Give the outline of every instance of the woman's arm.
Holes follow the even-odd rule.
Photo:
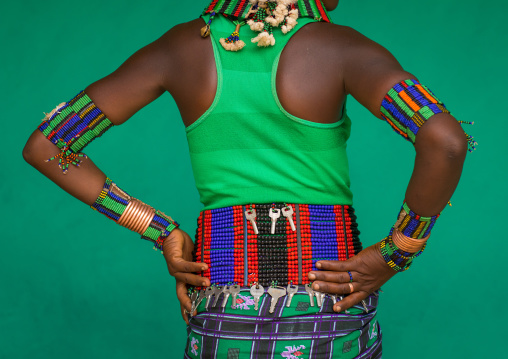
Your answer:
[[[86,87],[85,92],[114,125],[120,125],[140,109],[159,97],[166,89],[168,83],[174,82],[173,76],[175,71],[171,70],[175,56],[170,50],[174,36],[172,29],[159,39],[138,51],[114,72],[108,76]],[[90,158],[83,159],[79,167],[71,165],[66,174],[59,168],[57,160],[47,162],[46,160],[60,153],[60,149],[45,137],[43,133],[37,129],[32,133],[23,151],[23,156],[27,162],[71,195],[89,205],[94,204],[102,190],[107,177],[93,162]],[[192,274],[206,269],[206,265],[199,263],[192,263],[192,242],[187,234],[176,228],[164,243],[165,256],[170,273],[175,276],[180,285],[187,283],[198,285],[208,285],[208,279]],[[125,144],[129,142],[127,138]]]
[[[406,191],[406,204],[416,213],[421,216],[436,216],[446,206],[458,183],[468,146],[466,136],[457,120],[448,113],[437,113],[424,122],[417,133],[414,144],[416,155],[413,172]],[[380,109],[383,100],[390,89],[401,81],[417,78],[405,71],[391,54],[384,48],[351,29],[347,29],[350,40],[350,46],[345,63],[344,79],[346,91],[354,97],[377,117],[382,118]],[[321,261],[316,265],[324,271],[311,272],[309,276],[317,290],[331,293],[350,294],[348,271],[352,272],[354,280],[354,293],[337,304],[337,310],[344,310],[357,303],[379,288],[397,272],[387,265],[380,251],[380,244],[377,243],[345,262]],[[392,224],[387,224],[387,234]]]

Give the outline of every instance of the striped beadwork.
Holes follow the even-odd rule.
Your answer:
[[[77,96],[54,111],[46,117],[38,128],[51,142],[58,146],[61,150],[60,154],[48,160],[59,159],[59,164],[65,174],[70,164],[79,165],[80,161],[77,157],[87,157],[79,152],[98,136],[99,137],[113,125],[110,121],[85,93],[82,91]]]
[[[115,185],[110,178],[106,178],[106,180],[103,189],[100,194],[96,200],[92,205],[91,208],[98,211],[114,221],[118,221],[120,217],[128,206],[131,197],[122,191],[117,191],[118,193],[111,191],[111,187]]]
[[[424,217],[420,216],[410,209],[406,202],[404,201],[397,220],[393,227],[392,227],[388,236],[381,241],[380,246],[382,255],[387,264],[396,271],[401,272],[407,270],[410,266],[414,258],[418,257],[422,253],[425,248],[426,244],[424,244],[422,249],[416,253],[410,253],[403,250],[399,249],[392,239],[392,235],[396,229],[403,235],[410,238],[419,239],[423,239],[428,237],[436,221],[440,214],[429,217]]]
[[[153,218],[150,224],[144,233],[143,233],[141,238],[147,240],[154,242],[154,249],[158,249],[162,251],[163,241],[168,237],[172,230],[173,230],[180,225],[170,217],[166,215],[162,212],[157,209]]]
[[[380,244],[381,253],[386,263],[393,269],[398,272],[402,272],[409,269],[414,259],[420,255],[425,250],[426,244],[422,247],[422,249],[416,253],[410,253],[403,251],[396,246],[393,241],[391,236],[392,231],[389,236],[383,239]]]
[[[252,5],[249,0],[214,0],[204,9],[204,14],[215,12],[221,14],[232,16],[242,19],[247,15]],[[321,0],[298,0],[294,5],[297,10],[298,8],[299,17],[308,17],[328,22],[331,22],[329,15]]]
[[[414,212],[410,209],[406,202],[404,202],[400,211],[397,221],[393,227],[393,229],[397,229],[404,235],[411,238],[420,239],[427,237],[430,233],[437,219],[439,218],[440,214],[434,216],[428,217],[424,217],[420,216]]]
[[[442,102],[437,99],[426,87],[422,85],[416,80],[405,80],[394,86],[387,94],[382,102],[381,112],[382,116],[392,127],[395,131],[414,144],[415,137],[420,127],[433,115],[439,113],[449,113]]]
[[[92,209],[96,210],[111,219],[133,230],[137,231],[136,227],[129,227],[130,223],[122,224],[120,219],[126,210],[130,202],[137,201],[117,186],[110,178],[106,178],[103,188],[96,200],[91,206]],[[171,231],[180,225],[171,218],[160,211],[156,210],[150,223],[140,238],[154,242],[154,249],[158,249],[162,250],[163,241],[170,235]],[[139,220],[141,214],[138,212],[137,216]],[[149,208],[153,211],[151,207],[144,205]],[[138,228],[145,228],[141,226]]]
[[[400,82],[390,89],[383,99],[381,107],[381,115],[391,126],[395,131],[414,144],[416,135],[423,124],[432,116],[439,113],[450,113],[445,106],[430,90],[415,79]],[[475,149],[477,144],[471,135],[465,134],[470,152]],[[467,122],[459,121],[459,123],[473,124]]]
[[[354,212],[352,206],[328,205],[311,205],[275,203],[273,204],[255,204],[222,208],[204,211],[199,215],[195,247],[195,261],[208,263],[209,269],[202,274],[215,284],[222,285],[232,283],[247,285],[258,283],[264,286],[268,286],[275,282],[280,285],[309,283],[307,273],[316,269],[315,264],[318,260],[345,260],[362,250]],[[272,220],[269,215],[270,208],[279,209],[284,207],[293,209],[292,219],[297,231],[292,230],[289,220],[281,214],[275,225],[275,233],[271,235],[271,226]],[[255,234],[253,226],[244,215],[246,210],[256,209],[255,222],[259,232]]]

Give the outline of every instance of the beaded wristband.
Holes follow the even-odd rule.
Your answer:
[[[423,217],[418,215],[410,209],[406,202],[404,201],[397,220],[393,227],[394,229],[398,229],[401,233],[407,237],[418,239],[421,239],[429,236],[432,229],[436,221],[440,214],[434,216],[428,217]]]
[[[111,122],[82,90],[80,93],[68,102],[59,105],[45,117],[38,128],[45,136],[61,150],[59,154],[47,160],[47,162],[57,159],[59,160],[59,166],[65,174],[71,164],[79,166],[81,162],[80,158],[88,158],[85,154],[79,152],[97,137],[99,137],[113,125]]]
[[[380,244],[381,253],[386,263],[393,269],[398,272],[402,272],[407,270],[411,265],[413,260],[420,255],[424,250],[426,246],[426,242],[423,246],[419,251],[415,253],[411,253],[403,251],[397,247],[393,241],[392,234],[382,240]]]
[[[410,209],[406,202],[404,201],[396,222],[390,232],[388,237],[384,238],[381,242],[381,252],[387,264],[395,270],[399,272],[407,270],[410,266],[413,260],[422,253],[425,247],[431,231],[436,221],[440,214],[429,217],[423,217],[418,215]]]
[[[402,81],[395,85],[385,96],[382,102],[380,111],[382,118],[388,122],[395,131],[414,144],[417,133],[423,124],[432,116],[439,113],[450,113],[442,102],[425,86],[419,83],[416,79]],[[477,144],[472,137],[465,133],[467,140],[470,153],[475,149]],[[468,122],[460,121],[458,123],[473,124]]]
[[[119,224],[127,228],[140,234],[142,239],[148,240],[154,242],[154,250],[160,249],[162,253],[162,247],[165,239],[170,235],[171,231],[180,226],[172,218],[144,203],[132,197],[122,190],[107,177],[103,189],[91,208],[98,211]]]

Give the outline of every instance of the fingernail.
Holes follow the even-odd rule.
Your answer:
[[[316,265],[317,268],[321,268],[321,263],[319,262],[317,262]]]
[[[202,271],[206,271],[206,267],[202,267],[201,270]]]
[[[341,312],[342,310],[340,306],[335,306],[334,310],[337,312]]]
[[[202,282],[202,286],[206,286],[206,282]]]
[[[311,280],[315,280],[316,278],[315,274],[310,273],[309,275],[309,279]]]
[[[320,288],[318,284],[313,284],[313,289],[317,291],[318,289],[319,291],[319,287]]]

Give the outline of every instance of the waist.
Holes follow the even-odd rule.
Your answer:
[[[273,203],[269,204],[247,204],[202,211],[198,219],[198,227],[196,233],[194,260],[206,263],[209,269],[201,274],[210,279],[212,284],[224,285],[232,283],[247,286],[258,283],[264,286],[272,285],[303,284],[309,283],[307,275],[311,270],[316,270],[315,263],[320,260],[345,260],[357,254],[362,248],[353,207],[349,205],[317,205],[286,203]]]

